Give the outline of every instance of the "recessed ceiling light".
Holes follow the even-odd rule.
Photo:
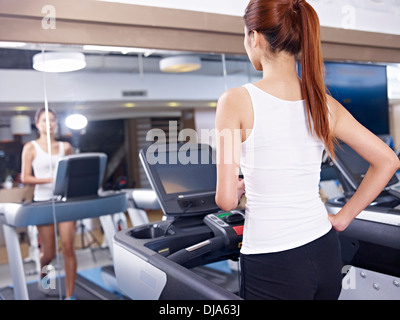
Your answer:
[[[85,128],[88,122],[86,117],[80,114],[71,114],[65,119],[65,123],[67,127],[73,130],[80,130]]]
[[[5,48],[14,48],[21,47],[26,45],[26,43],[20,42],[9,42],[1,41],[0,43],[0,47]]]
[[[180,106],[180,103],[176,102],[171,102],[167,103],[167,106],[172,107],[176,107]]]
[[[46,52],[44,53],[39,53],[33,56],[33,68],[38,71],[47,72],[67,72],[79,70],[85,68],[86,64],[85,57],[83,53],[77,52]]]
[[[173,57],[164,58],[160,60],[160,70],[164,72],[173,73],[178,73],[191,72],[197,70],[201,68],[201,61],[199,57],[193,56],[171,56]]]
[[[93,51],[114,52],[121,52],[122,54],[135,53],[143,53],[146,57],[152,54],[155,50],[143,48],[125,47],[110,46],[90,45],[84,45],[82,50],[89,51]]]
[[[12,110],[19,112],[31,110],[31,107],[25,106],[16,106],[12,108],[14,109]]]

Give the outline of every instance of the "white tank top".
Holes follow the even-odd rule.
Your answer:
[[[64,148],[64,144],[61,142],[59,142],[59,154],[51,156],[51,160],[52,172],[50,169],[49,158],[49,154],[43,150],[36,141],[31,141],[34,146],[36,150],[36,155],[32,162],[32,166],[35,177],[40,178],[51,178],[51,171],[54,179],[56,174],[55,169],[58,159],[65,155]],[[47,184],[36,184],[34,192],[34,201],[43,201],[50,200],[53,196],[52,183]]]
[[[245,254],[254,254],[276,252],[295,248],[310,242],[326,234],[331,228],[326,209],[319,195],[320,167],[324,145],[318,138],[310,134],[308,129],[306,109],[304,101],[286,101],[273,96],[252,84],[247,84],[243,86],[248,90],[252,103],[254,115],[253,127],[250,136],[242,144],[241,169],[244,176],[247,201],[245,211],[246,215],[241,252]]]

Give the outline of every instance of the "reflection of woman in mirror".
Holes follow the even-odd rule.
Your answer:
[[[57,125],[57,118],[56,113],[52,110],[48,110],[49,126],[49,137],[51,148],[51,161],[52,171],[49,164],[48,145],[47,146],[48,136],[46,125],[46,116],[45,107],[36,111],[35,120],[35,124],[39,134],[38,139],[25,144],[22,153],[22,167],[21,178],[23,183],[35,185],[34,197],[34,201],[45,201],[49,200],[53,197],[52,180],[55,176],[55,167],[59,158],[65,155],[72,154],[72,146],[67,142],[60,142],[55,139],[55,133]],[[74,294],[77,263],[74,247],[75,229],[75,221],[66,221],[58,224],[58,230],[61,240],[64,259],[66,294],[66,299],[74,299]],[[47,279],[44,267],[50,264],[55,255],[55,229],[53,224],[37,226],[40,240],[40,279]],[[47,288],[49,286],[40,282],[39,287]],[[53,177],[50,176],[53,172]]]

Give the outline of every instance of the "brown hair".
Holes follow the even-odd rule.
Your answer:
[[[45,109],[47,108],[43,107],[38,109],[37,110],[35,114],[35,123],[37,123],[42,113],[43,113],[47,110]],[[55,111],[54,110],[49,108],[48,111],[48,112],[53,114],[56,119],[57,119],[57,115]]]
[[[314,9],[304,0],[251,0],[245,10],[244,19],[248,32],[255,31],[261,33],[270,45],[270,49],[273,53],[284,51],[296,56],[301,54],[301,86],[302,94],[306,104],[309,129],[324,143],[326,148],[333,157],[334,155],[334,143],[335,139],[332,135],[329,124],[329,110],[327,105],[326,88],[324,82],[324,66],[321,52],[320,29],[319,19]]]

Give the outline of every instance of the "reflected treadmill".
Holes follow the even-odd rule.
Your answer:
[[[351,222],[347,229],[339,234],[341,243],[343,264],[349,266],[353,266],[356,270],[348,281],[356,281],[356,290],[342,290],[341,299],[400,299],[400,202],[399,181],[395,174],[388,184],[378,197]],[[368,169],[369,164],[347,145],[341,142],[335,152],[336,156],[334,164],[338,179],[343,188],[343,196],[328,200],[325,205],[329,213],[336,214],[356,191]]]
[[[164,215],[163,220],[120,231],[116,233],[113,239],[114,267],[118,285],[125,295],[132,299],[145,300],[167,299],[198,300],[231,300],[240,299],[235,293],[205,278],[194,271],[197,267],[224,260],[238,258],[242,239],[244,216],[243,212],[235,210],[228,212],[221,211],[215,203],[216,179],[216,168],[211,147],[206,144],[187,144],[169,145],[154,144],[140,151],[140,157],[148,178],[156,194]]]
[[[58,160],[54,190],[55,200],[27,203],[0,203],[0,219],[3,226],[13,286],[13,295],[7,293],[7,298],[19,300],[29,300],[29,291],[33,292],[32,298],[42,298],[43,294],[37,294],[37,284],[29,284],[29,290],[25,278],[22,256],[19,243],[17,228],[33,225],[39,225],[54,224],[54,217],[57,222],[70,221],[88,218],[99,217],[109,242],[114,234],[113,228],[104,228],[106,226],[113,226],[112,214],[126,211],[126,195],[122,192],[117,192],[102,194],[99,191],[105,172],[107,157],[105,153],[83,153],[64,156]],[[116,295],[109,293],[94,284],[90,284],[77,274],[77,281],[76,288],[86,292],[79,294],[78,299],[120,299]],[[58,291],[53,289],[49,291]]]

